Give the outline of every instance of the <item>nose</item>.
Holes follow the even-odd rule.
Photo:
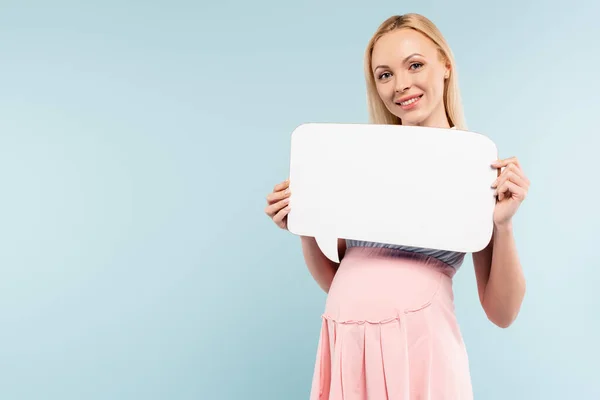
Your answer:
[[[395,84],[395,92],[398,93],[402,93],[407,91],[411,86],[410,82],[407,78],[407,77],[397,75],[396,81]]]
[[[396,84],[396,88],[395,89],[396,93],[401,93],[406,92],[409,88],[410,90],[410,84],[407,82],[398,80]]]

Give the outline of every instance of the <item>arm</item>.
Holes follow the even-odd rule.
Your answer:
[[[327,294],[333,280],[334,276],[337,271],[339,264],[330,260],[323,254],[318,246],[314,237],[302,236],[301,237],[302,248],[305,261],[309,271],[319,286],[320,286]],[[346,244],[344,239],[338,239],[338,250],[341,261],[346,248]]]
[[[494,211],[494,228],[492,238],[486,248],[479,252],[473,254],[473,259],[480,302],[488,318],[499,327],[505,328],[511,325],[518,316],[525,294],[526,284],[516,247],[513,231],[512,218],[522,202],[526,197],[530,184],[529,179],[525,176],[517,159],[513,157],[505,160],[499,160],[491,165],[497,168],[504,168],[492,185],[496,190],[497,200]]]
[[[506,225],[494,226],[494,231],[491,242],[484,250],[473,254],[473,259],[480,302],[489,320],[498,326],[504,328],[509,327],[517,317],[525,295],[526,283],[517,252],[511,224]]]

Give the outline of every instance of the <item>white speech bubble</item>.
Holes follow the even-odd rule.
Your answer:
[[[291,209],[288,215],[288,230],[293,234],[314,237],[323,253],[332,261],[339,262],[337,239],[348,239],[462,252],[473,252],[481,250],[489,243],[493,229],[493,212],[496,200],[492,186],[498,171],[490,165],[498,158],[497,146],[488,137],[477,133],[452,129],[390,125],[361,124],[308,123],[295,128],[291,136],[290,174]]]

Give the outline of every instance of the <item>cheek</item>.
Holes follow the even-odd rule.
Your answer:
[[[391,85],[377,85],[376,87],[378,95],[382,100],[384,103],[388,103],[392,101],[392,90],[390,89]]]
[[[427,94],[431,102],[436,103],[443,98],[444,88],[444,84],[443,75],[441,79],[434,73],[420,75],[419,77],[418,86]]]

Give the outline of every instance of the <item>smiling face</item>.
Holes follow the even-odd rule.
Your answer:
[[[376,42],[373,49],[371,65],[377,91],[385,106],[390,112],[401,119],[403,125],[430,126],[447,128],[449,125],[444,106],[444,86],[450,72],[450,66],[446,64],[437,47],[427,36],[415,30],[403,28],[395,30],[385,34]]]

